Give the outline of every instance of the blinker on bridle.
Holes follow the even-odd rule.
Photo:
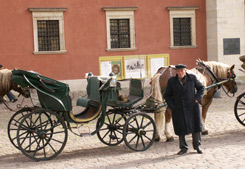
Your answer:
[[[236,75],[229,70],[231,69],[228,69],[228,77],[226,78],[232,78],[232,79],[236,78]]]

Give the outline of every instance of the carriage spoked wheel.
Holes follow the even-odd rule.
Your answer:
[[[239,123],[240,123],[245,126],[245,93],[241,94],[241,95],[237,97],[237,99],[235,103],[234,110],[235,116]]]
[[[122,113],[114,112],[108,112],[105,117],[105,121],[101,128],[97,133],[97,135],[100,141],[105,144],[111,146],[115,146],[119,144],[123,141],[123,126],[124,126],[126,121],[126,117],[124,117]],[[98,128],[101,122],[99,118],[97,122],[96,128]]]
[[[131,149],[135,151],[144,151],[151,147],[154,141],[154,140],[156,133],[156,128],[154,120],[147,114],[143,113],[137,113],[132,115],[128,118],[124,127],[124,133],[123,131],[124,140],[125,144]]]
[[[23,117],[27,114],[34,110],[34,107],[30,108],[32,107],[25,107],[15,113],[11,118],[8,124],[8,136],[11,143],[18,149],[19,149],[17,141],[17,133],[18,127]],[[26,133],[28,132],[22,134],[28,137],[29,134],[30,136],[30,133]],[[40,150],[43,147],[39,147]],[[31,153],[31,150],[30,151]]]
[[[25,115],[21,121],[18,128],[17,133],[17,140],[18,146],[22,153],[29,158],[38,161],[45,160],[49,160],[57,156],[64,148],[66,144],[68,135],[66,126],[64,120],[56,113],[49,110],[39,109],[40,110],[35,110],[30,113]]]
[[[28,107],[24,107],[26,108],[23,108],[15,113],[14,114],[11,118],[8,124],[8,136],[11,143],[18,149],[19,149],[17,142],[17,130],[19,126],[20,122],[24,116],[32,111],[33,109]]]

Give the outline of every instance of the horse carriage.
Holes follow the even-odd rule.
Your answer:
[[[96,134],[101,142],[107,145],[112,146],[118,145],[124,141],[129,148],[135,151],[144,151],[151,147],[153,143],[159,136],[158,126],[163,116],[162,108],[167,107],[166,102],[156,102],[153,99],[153,104],[147,105],[147,102],[143,104],[137,104],[144,98],[144,91],[141,79],[130,79],[129,94],[125,102],[119,99],[120,83],[116,81],[115,77],[102,77],[92,76],[87,79],[87,97],[79,97],[76,102],[77,106],[86,108],[79,113],[73,113],[72,100],[69,94],[69,85],[34,73],[21,70],[12,70],[12,76],[13,82],[23,88],[28,87],[36,90],[38,95],[40,106],[25,107],[16,112],[11,118],[8,125],[8,135],[11,143],[27,157],[36,161],[45,160],[49,160],[57,156],[64,148],[66,144],[69,130],[76,135],[81,136],[91,136]],[[202,112],[203,130],[207,132],[205,125],[205,120],[207,111],[212,101],[212,97],[218,87],[223,86],[231,93],[235,93],[237,89],[235,81],[234,66],[230,67],[227,65],[216,63],[210,64],[206,62],[199,61],[196,69],[192,70],[197,77],[203,77],[207,91],[202,102]],[[170,66],[161,68],[154,76],[158,73],[155,83],[159,85],[159,98],[164,91],[167,81],[170,77],[175,76],[175,68]],[[87,124],[94,119],[97,119],[95,131],[86,133],[74,132],[72,124]],[[169,126],[171,115],[171,110],[166,108],[165,119],[166,119],[165,128],[165,134],[168,140],[173,136],[169,133]],[[154,113],[156,122],[152,118],[148,113]]]
[[[235,116],[239,123],[243,125],[244,127],[245,125],[245,110],[244,112],[245,108],[245,93],[240,94],[237,98],[234,106],[234,110]]]
[[[238,96],[235,102],[234,109],[235,116],[239,123],[243,125],[244,127],[245,125],[245,110],[244,112],[245,108],[245,92],[244,92]],[[242,67],[244,70],[245,68],[245,63],[244,65],[245,57],[245,56],[240,56],[240,60],[243,62]],[[245,73],[245,71],[240,69],[238,70],[240,70]]]
[[[11,143],[27,157],[36,161],[45,160],[49,160],[57,156],[64,148],[67,142],[68,134],[68,129],[75,134],[79,136],[91,136],[96,134],[101,142],[107,145],[112,146],[118,145],[124,141],[129,148],[135,151],[143,151],[148,149],[153,143],[156,133],[156,127],[153,119],[145,112],[153,112],[158,109],[167,105],[165,103],[157,105],[151,108],[146,108],[145,104],[134,105],[144,98],[143,84],[141,79],[130,79],[129,93],[127,102],[123,102],[118,99],[121,87],[119,82],[117,82],[113,76],[109,77],[102,77],[92,76],[87,79],[87,97],[79,97],[76,102],[77,106],[81,106],[85,108],[82,112],[74,114],[72,110],[72,100],[69,94],[69,86],[64,83],[42,76],[38,74],[21,70],[12,70],[12,78],[14,82],[23,88],[29,87],[37,91],[38,98],[41,106],[25,107],[16,112],[11,118],[8,125],[8,135]],[[96,128],[93,132],[87,133],[74,132],[72,124],[86,124],[97,118]]]

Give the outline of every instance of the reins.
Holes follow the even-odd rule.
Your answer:
[[[1,95],[0,98],[5,106],[6,107],[11,111],[15,111],[21,108],[23,108],[23,106],[22,106],[25,98],[22,99],[21,104],[17,104],[16,107],[16,109],[12,109],[7,102]],[[25,106],[24,105],[24,107],[25,107]]]
[[[230,97],[230,98],[235,96],[235,93],[232,93],[234,94],[230,96],[229,93],[230,93],[227,89],[227,92],[223,86],[221,86],[223,90],[228,97]]]
[[[15,110],[11,109],[5,99],[1,96],[0,97],[0,98],[2,102],[10,111],[14,111]]]

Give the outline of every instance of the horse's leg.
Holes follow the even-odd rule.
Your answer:
[[[158,113],[154,113],[154,117],[156,126],[156,134],[155,141],[160,141],[160,134],[163,128],[163,121],[164,119],[163,112],[161,109]]]
[[[170,124],[171,126],[170,122],[171,124],[172,115],[172,111],[171,109],[167,107],[166,111],[165,112],[165,129],[164,134],[165,132],[166,138],[167,140],[165,141],[169,142],[174,141],[173,135],[171,134],[170,129]]]
[[[202,122],[203,124],[202,135],[208,135],[208,130],[205,124],[206,116],[207,116],[207,112],[209,107],[212,102],[212,96],[211,98],[207,98],[205,99],[204,97],[203,102],[204,103],[206,104],[203,106],[202,107]]]

